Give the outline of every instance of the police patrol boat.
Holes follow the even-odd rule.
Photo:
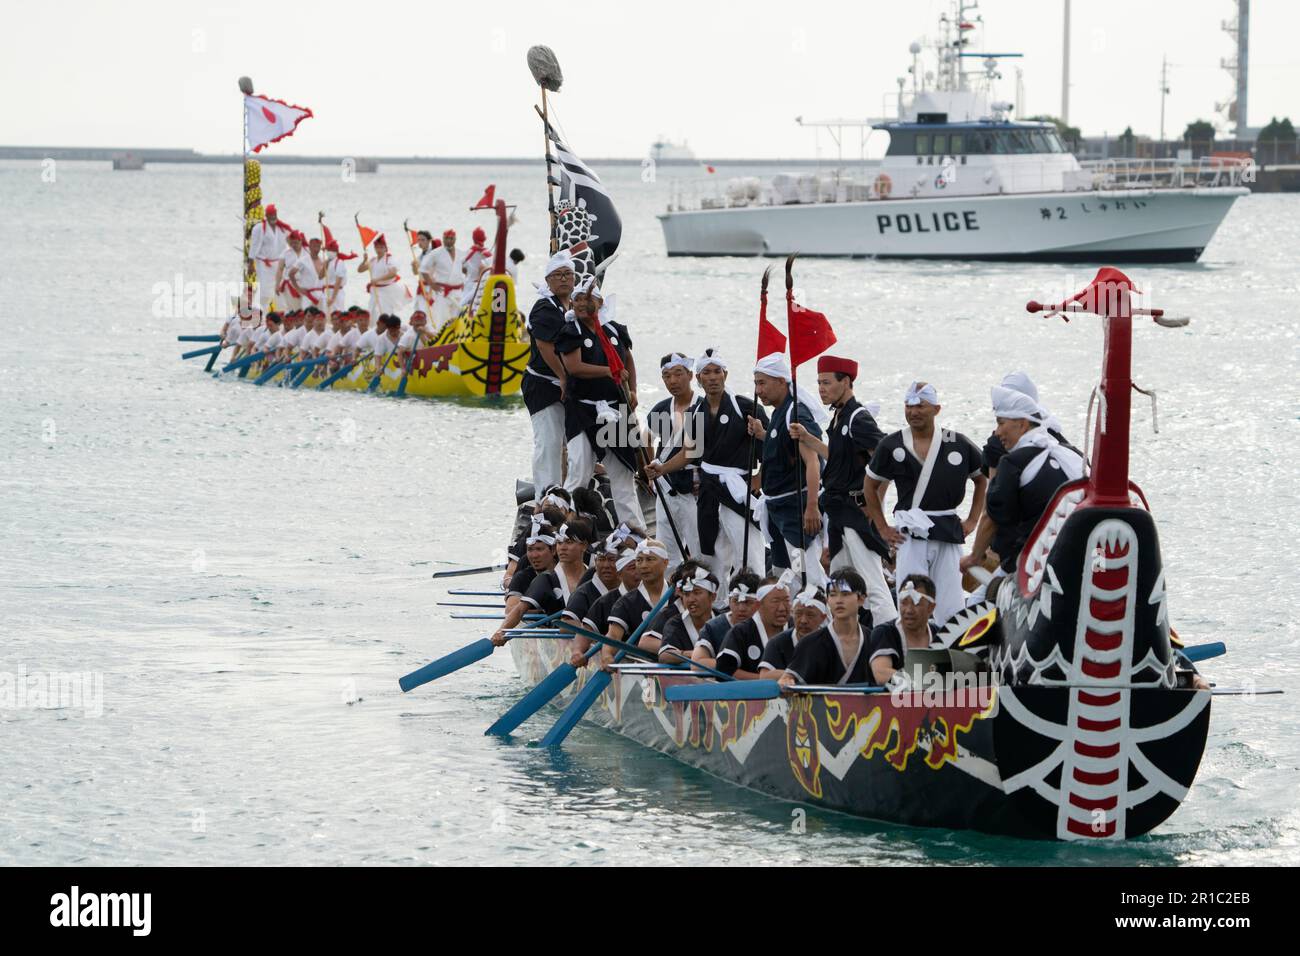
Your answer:
[[[669,256],[800,255],[1096,262],[1180,262],[1197,260],[1236,199],[1249,191],[1242,184],[1251,167],[1240,160],[1208,157],[1196,163],[1126,159],[1081,163],[1063,143],[1052,123],[1011,120],[1012,104],[992,99],[1000,57],[1019,55],[970,52],[966,49],[981,18],[966,15],[972,4],[954,2],[954,16],[941,15],[936,70],[918,78],[920,45],[913,43],[912,90],[906,93],[900,80],[897,117],[868,124],[890,136],[885,158],[864,177],[842,169],[829,174],[779,175],[766,185],[751,176],[700,192],[678,183],[660,220]],[[980,69],[964,68],[971,61],[980,61]]]

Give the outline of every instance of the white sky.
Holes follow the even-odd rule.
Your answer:
[[[260,93],[311,107],[316,115],[274,150],[304,154],[533,156],[542,148],[533,106],[538,96],[523,57],[530,44],[546,43],[556,51],[565,75],[564,89],[553,101],[571,145],[585,156],[643,156],[658,134],[688,142],[700,158],[816,156],[818,137],[792,120],[877,115],[910,61],[907,45],[934,33],[944,0],[834,2],[543,2],[515,0],[389,4],[318,2],[42,2],[10,8],[0,44],[0,79],[8,93],[0,118],[0,144],[194,148],[207,153],[237,151],[242,125],[236,77],[251,74]],[[1166,52],[1172,64],[1165,130],[1170,137],[1229,97],[1232,83],[1218,62],[1236,51],[1219,23],[1236,15],[1231,0],[1073,0],[1071,121],[1087,134],[1158,133],[1160,62]],[[1024,52],[1025,114],[1060,111],[1062,0],[983,0],[983,51]],[[1292,0],[1256,0],[1252,5],[1249,122],[1258,127],[1276,113],[1300,121],[1299,5]],[[999,98],[1015,98],[1014,62],[1009,60]],[[822,154],[834,156],[834,147],[822,132]]]

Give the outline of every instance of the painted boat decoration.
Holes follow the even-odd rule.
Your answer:
[[[992,600],[968,608],[948,622],[943,638],[949,647],[978,654],[989,664],[989,681],[948,694],[928,688],[863,693],[830,689],[767,700],[667,701],[665,688],[702,681],[682,675],[616,674],[585,716],[600,725],[726,780],[779,798],[900,824],[970,829],[1018,837],[1069,840],[1121,840],[1149,832],[1174,813],[1193,782],[1206,743],[1212,691],[1177,687],[1159,542],[1153,516],[1128,472],[1132,316],[1149,315],[1162,325],[1186,324],[1131,305],[1132,282],[1116,269],[1102,269],[1087,290],[1054,308],[1030,303],[1029,311],[1095,312],[1106,326],[1093,470],[1087,478],[1063,486],[1023,550],[1016,576],[1003,579]],[[568,640],[510,640],[515,668],[533,686],[570,656]],[[560,700],[570,699],[598,673],[587,667]]]

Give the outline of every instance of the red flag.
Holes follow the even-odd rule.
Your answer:
[[[483,196],[473,208],[474,210],[481,209],[489,209],[493,207],[495,200],[495,185],[493,184],[487,187]]]
[[[610,341],[598,319],[595,331],[604,353],[613,378],[621,387],[623,371],[625,367],[621,357]]]
[[[715,167],[711,165],[707,165],[706,170],[708,174],[712,174],[716,172]]]
[[[787,293],[790,360],[792,369],[826,351],[838,341],[825,315],[795,304],[792,291]]]
[[[364,226],[357,222],[357,226],[363,250],[367,249],[373,240],[379,235],[378,231]]]
[[[786,338],[767,318],[767,300],[766,283],[764,283],[761,299],[759,321],[757,358],[761,359],[770,354],[784,353],[786,348]]]
[[[417,230],[408,230],[409,236],[409,245],[413,246],[418,243],[419,236]]]

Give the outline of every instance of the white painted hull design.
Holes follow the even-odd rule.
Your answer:
[[[1122,190],[876,200],[857,202],[749,206],[736,208],[671,211],[659,216],[669,256],[782,256],[797,252],[805,256],[1121,262],[1167,262],[1196,261],[1237,198],[1249,191],[1242,187],[1203,188]]]

